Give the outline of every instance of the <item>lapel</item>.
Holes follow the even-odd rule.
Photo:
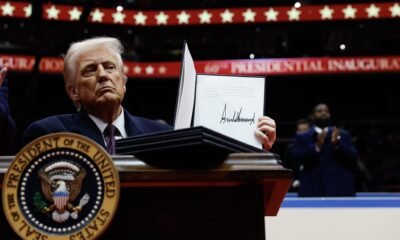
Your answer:
[[[102,146],[105,147],[104,139],[102,134],[98,128],[85,111],[81,111],[75,115],[73,121],[73,125],[71,128],[71,132],[77,133],[85,136],[95,141]]]
[[[127,135],[127,137],[132,136],[139,134],[139,130],[136,126],[134,117],[131,115],[124,109],[125,123],[125,128]]]

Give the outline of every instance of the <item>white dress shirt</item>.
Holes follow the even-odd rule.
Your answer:
[[[119,133],[119,136],[117,133],[115,137],[116,140],[127,137],[125,126],[124,110],[122,110],[120,115],[117,118],[112,124],[118,129]],[[89,116],[93,121],[103,135],[104,142],[106,143],[104,137],[104,131],[108,124],[99,118],[93,115],[89,114],[88,113]]]

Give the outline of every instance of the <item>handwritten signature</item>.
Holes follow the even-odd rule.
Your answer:
[[[253,113],[253,117],[247,118],[241,116],[242,111],[243,107],[242,106],[238,112],[236,111],[233,112],[233,116],[231,118],[227,117],[226,108],[226,103],[225,103],[221,118],[220,123],[220,124],[231,123],[241,122],[245,123],[249,122],[250,125],[255,124],[255,112]]]

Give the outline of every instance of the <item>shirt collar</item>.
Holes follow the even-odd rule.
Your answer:
[[[122,138],[126,138],[125,121],[124,112],[124,108],[121,112],[121,114],[116,118],[112,124],[118,129],[120,133]],[[93,115],[88,113],[89,116],[93,121],[100,131],[102,133],[103,133],[108,124],[101,119]]]
[[[324,127],[326,128],[322,129],[319,127],[315,125],[314,128],[315,132],[318,132],[316,133],[321,134],[324,130],[324,132],[328,132],[329,128],[330,127]]]

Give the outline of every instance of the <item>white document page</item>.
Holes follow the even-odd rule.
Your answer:
[[[197,75],[196,95],[194,119],[194,126],[203,126],[211,129],[238,140],[261,149],[262,145],[255,135],[255,131],[257,126],[258,118],[263,116],[264,102],[264,94],[265,78],[259,77],[243,77],[231,76],[209,75]]]
[[[180,78],[180,82],[178,96],[177,108],[175,117],[174,128],[175,130],[185,128],[191,128],[191,123],[193,112],[195,93],[196,76],[196,72],[193,59],[189,51],[187,44],[185,43],[183,55],[182,70]]]

